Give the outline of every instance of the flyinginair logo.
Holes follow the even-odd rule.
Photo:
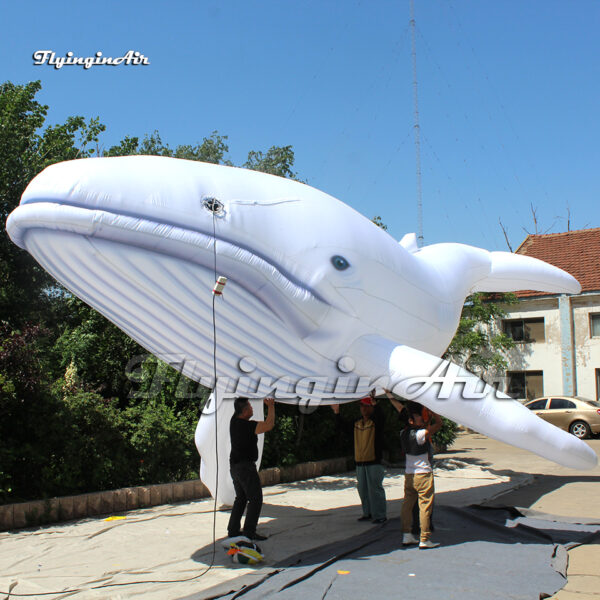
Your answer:
[[[56,52],[49,50],[39,50],[33,53],[34,65],[38,66],[46,64],[53,67],[58,70],[65,66],[75,65],[82,66],[85,70],[95,66],[108,65],[108,66],[131,65],[146,65],[150,64],[149,59],[137,51],[129,50],[125,55],[117,57],[105,57],[101,51],[96,52],[94,56],[82,57],[76,57],[73,52],[69,51],[65,56],[56,56]]]

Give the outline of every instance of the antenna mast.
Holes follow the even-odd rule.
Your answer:
[[[417,242],[419,247],[423,246],[424,239],[423,234],[423,219],[422,196],[421,171],[420,144],[420,132],[418,102],[417,65],[416,64],[416,38],[415,29],[414,0],[410,0],[410,16],[412,56],[413,78],[414,106],[414,125],[416,164],[417,196],[417,207],[418,227]]]

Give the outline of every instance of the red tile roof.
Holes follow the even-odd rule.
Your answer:
[[[516,251],[516,253],[537,258],[563,269],[575,277],[580,283],[582,287],[582,292],[600,291],[600,228],[594,228],[567,232],[538,235],[528,235]],[[515,293],[519,297],[529,297],[553,295],[545,292],[527,290]]]

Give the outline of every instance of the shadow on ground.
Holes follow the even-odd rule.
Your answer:
[[[261,544],[268,561],[251,575],[239,578],[190,598],[232,598],[247,594],[247,600],[275,595],[280,599],[301,597],[362,598],[372,595],[372,586],[396,587],[400,577],[408,595],[416,599],[442,594],[449,598],[481,598],[481,590],[486,589],[486,598],[506,598],[509,589],[511,598],[538,598],[540,593],[554,593],[565,584],[566,546],[597,540],[600,528],[561,522],[560,517],[547,520],[524,515],[514,507],[530,507],[542,496],[572,482],[599,482],[600,477],[536,475],[536,486],[527,485],[481,505],[471,506],[475,490],[464,489],[440,493],[436,496],[435,523],[435,539],[441,543],[441,548],[423,553],[413,547],[404,549],[400,544],[402,533],[399,517],[402,500],[388,501],[389,521],[380,527],[367,523],[361,531],[355,522],[360,508],[356,505],[322,510],[310,510],[304,507],[270,504],[267,496],[262,514],[272,519],[266,528],[271,537]],[[329,481],[316,480],[286,484],[287,489],[325,490],[355,487],[355,479],[345,475],[338,486],[332,487]],[[417,588],[410,572],[423,572],[424,565],[439,578],[424,585],[421,579]],[[506,491],[507,483],[493,483],[482,487],[487,498]],[[364,575],[349,588],[342,580],[338,570]],[[204,563],[212,552],[212,545],[197,549],[191,558]],[[497,470],[488,468],[490,473],[518,480],[523,474],[509,470]],[[219,548],[216,564],[231,566],[230,558]],[[480,459],[460,458],[471,465],[488,466]],[[456,596],[449,592],[454,589],[461,591]],[[445,588],[436,588],[443,579]]]
[[[276,561],[252,573],[190,597],[196,600],[203,598],[237,598],[243,595],[248,600],[275,597],[279,600],[313,598],[343,598],[347,600],[388,595],[393,591],[402,590],[402,595],[417,600],[441,596],[466,600],[485,598],[533,599],[547,597],[562,588],[566,580],[567,548],[571,545],[600,540],[599,530],[579,525],[550,523],[521,517],[516,510],[472,506],[464,508],[444,505],[436,507],[436,540],[443,544],[440,548],[423,552],[414,547],[401,547],[401,526],[398,518],[391,519],[383,526],[369,528],[362,533],[324,544],[317,538],[313,547]],[[263,547],[267,553],[277,542],[274,535]],[[293,547],[293,539],[284,537],[278,542]]]

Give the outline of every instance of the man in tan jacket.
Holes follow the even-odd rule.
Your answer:
[[[362,521],[371,521],[376,524],[382,524],[386,522],[387,518],[385,491],[383,487],[384,468],[381,463],[383,450],[384,418],[383,412],[372,395],[360,400],[361,418],[353,423],[355,460],[357,477],[357,486],[362,506],[362,516],[357,520]],[[339,419],[339,405],[333,405],[332,409]]]

